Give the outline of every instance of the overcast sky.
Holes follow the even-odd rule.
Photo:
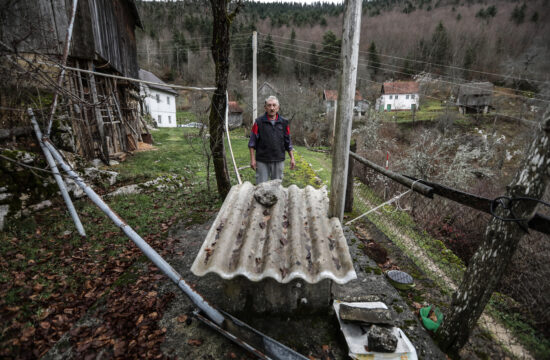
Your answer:
[[[339,4],[343,4],[344,0],[255,0],[253,1],[266,3],[281,2],[291,2],[307,4],[312,4],[316,2],[329,3]],[[147,1],[170,1],[168,0],[144,0]],[[249,1],[251,0],[246,0]]]
[[[257,2],[269,3],[276,2],[292,2],[308,4],[312,4],[316,2],[330,3],[341,4],[345,1],[343,0],[282,0],[254,0]]]

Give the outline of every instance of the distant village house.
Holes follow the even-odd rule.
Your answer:
[[[464,114],[468,112],[480,112],[487,113],[492,105],[492,97],[494,85],[489,82],[478,82],[476,83],[471,83],[463,84],[460,86],[457,98],[457,105],[460,113]]]
[[[234,129],[239,127],[242,126],[243,122],[243,110],[236,101],[229,101],[229,114],[228,125],[230,129]]]
[[[323,100],[325,103],[325,111],[327,114],[331,112],[336,111],[338,104],[337,105],[338,97],[338,90],[323,90]],[[357,114],[364,114],[368,108],[368,103],[362,96],[358,89],[356,91],[354,101],[354,112]]]
[[[381,91],[382,95],[377,102],[380,111],[409,111],[419,109],[419,83],[412,81],[407,82],[385,82],[382,87]]]
[[[151,115],[152,118],[156,123],[158,127],[177,127],[176,114],[176,97],[178,93],[170,87],[161,85],[143,84],[142,82],[141,86],[140,93],[144,98],[146,112]],[[152,73],[143,69],[139,69],[139,79],[160,84],[164,84],[165,83]]]
[[[280,92],[271,84],[267,82],[264,82],[258,89],[258,104],[260,109],[263,109],[264,102],[267,97],[272,96],[280,97]]]

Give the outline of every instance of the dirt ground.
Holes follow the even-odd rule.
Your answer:
[[[446,355],[441,352],[418,320],[418,307],[430,304],[442,306],[449,302],[449,295],[441,293],[438,288],[372,224],[368,223],[357,230],[357,235],[349,229],[344,230],[358,278],[344,285],[332,284],[332,298],[346,300],[362,298],[368,301],[383,301],[391,311],[396,322],[415,346],[419,359],[445,359]],[[152,318],[146,326],[139,328],[143,341],[149,340],[158,349],[150,353],[152,357],[179,359],[248,359],[253,358],[250,354],[196,319],[193,315],[194,305],[169,279],[154,271],[144,279],[152,283],[143,293],[135,292],[136,296],[153,293],[158,300],[154,305],[154,313],[160,316]],[[239,311],[233,315],[258,330],[311,359],[348,359],[348,349],[331,306],[314,312],[265,314],[259,315]],[[185,280],[207,300],[220,309],[234,308],[223,292],[223,280],[216,275],[210,275],[200,278],[193,275],[189,269],[210,227],[212,220],[205,224],[187,226],[184,222],[174,226],[169,230],[169,237],[174,240],[174,245],[166,259]],[[92,307],[88,312],[58,343],[44,358],[49,359],[77,358],[79,347],[86,346],[70,339],[82,329],[94,333],[107,325],[101,315],[118,294],[114,292]],[[414,276],[416,286],[411,290],[397,290],[390,285],[382,270],[400,268]],[[498,358],[504,358],[504,354],[482,336],[474,336],[474,340],[462,355],[469,359],[481,358],[475,350],[481,348]],[[377,264],[367,254],[368,243],[376,243],[387,252],[386,262]],[[123,351],[117,354],[117,344],[102,349],[91,358],[108,358],[124,355]],[[149,266],[147,262],[130,271],[144,272]],[[128,332],[134,324],[140,324],[140,319],[133,319],[131,314]],[[141,299],[135,299],[137,307]],[[133,346],[147,346],[139,343]]]

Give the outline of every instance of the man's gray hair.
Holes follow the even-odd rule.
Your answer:
[[[275,100],[277,103],[277,105],[280,105],[278,98],[276,96],[270,95],[272,96],[267,97],[264,102],[264,105],[266,105],[269,100]]]

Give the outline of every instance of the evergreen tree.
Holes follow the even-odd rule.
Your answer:
[[[368,62],[370,70],[370,72],[374,75],[375,75],[379,72],[380,64],[380,60],[374,41],[372,41],[368,49]]]
[[[279,65],[274,44],[271,35],[269,35],[263,43],[259,53],[258,60],[258,71],[265,74],[277,74],[279,71]]]
[[[308,61],[310,65],[309,70],[310,75],[315,75],[319,73],[319,58],[315,44],[310,45],[309,54],[309,61]]]
[[[292,58],[294,57],[296,52],[295,50],[296,42],[295,44],[296,34],[294,29],[292,29],[289,42],[288,44],[288,48],[287,55]]]
[[[431,43],[431,55],[430,59],[432,63],[439,64],[447,64],[450,54],[451,45],[451,41],[444,26],[442,22],[439,22],[432,36]]]
[[[183,64],[188,62],[187,55],[187,44],[183,32],[177,31],[173,35],[173,45],[174,49],[173,54],[173,60],[176,68],[180,73],[183,66]]]
[[[511,21],[512,21],[517,25],[519,25],[524,22],[527,7],[525,3],[524,3],[520,6],[516,5],[512,12],[511,17]]]
[[[341,42],[331,30],[329,30],[323,35],[323,39],[322,43],[323,47],[319,54],[319,59],[318,61],[321,66],[331,73],[333,69],[338,69],[340,62],[339,60],[341,48]]]

